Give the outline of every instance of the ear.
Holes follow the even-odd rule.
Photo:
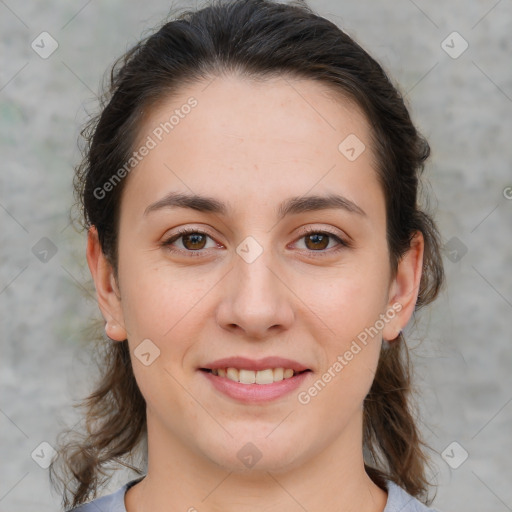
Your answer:
[[[102,314],[106,322],[105,330],[108,337],[115,341],[123,341],[127,339],[127,333],[125,327],[121,304],[121,298],[115,278],[112,266],[104,254],[101,248],[96,227],[91,225],[88,232],[88,237],[86,254],[88,265],[94,281],[97,295],[98,304]]]
[[[395,278],[392,281],[390,287],[388,307],[393,309],[397,312],[393,320],[386,324],[382,332],[384,340],[391,341],[396,339],[411,317],[414,311],[418,296],[422,274],[424,245],[424,239],[421,232],[416,232],[411,242],[409,250],[404,254],[399,263]]]

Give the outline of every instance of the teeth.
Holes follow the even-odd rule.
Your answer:
[[[283,380],[284,376],[284,369],[282,368],[276,368],[274,369],[273,370],[273,377],[274,381],[278,381]]]
[[[254,371],[246,370],[242,369],[238,371],[240,384],[241,383],[246,384],[252,384],[256,382],[256,372]]]
[[[257,372],[253,372],[251,373],[255,373],[255,380],[257,384],[270,384],[274,382],[273,370],[271,369],[265,369],[267,370],[262,370]]]
[[[284,378],[289,378],[293,376],[293,370],[291,369],[284,369]]]
[[[230,380],[244,384],[269,384],[280,381],[284,379],[291,378],[295,372],[291,369],[278,368],[255,371],[228,367],[230,368],[221,368],[212,370],[212,374],[230,379]]]
[[[226,373],[226,377],[234,381],[239,381],[239,372],[237,369],[233,368],[227,368]]]

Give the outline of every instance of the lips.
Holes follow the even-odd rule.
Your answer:
[[[289,395],[306,381],[311,372],[310,370],[304,370],[296,374],[290,368],[289,370],[293,375],[278,381],[253,383],[247,379],[241,378],[246,381],[233,380],[227,376],[214,375],[214,371],[220,372],[222,369],[213,370],[201,369],[200,373],[212,387],[212,388],[223,395],[242,403],[257,403],[270,402]],[[260,373],[252,370],[245,370],[245,372]],[[238,370],[231,368],[231,371],[238,373]]]
[[[232,357],[220,359],[206,364],[199,369],[205,370],[214,370],[230,368],[234,368],[240,370],[251,370],[256,372],[271,369],[280,368],[293,370],[295,373],[299,373],[309,369],[308,367],[294,360],[273,356],[268,357],[256,360],[243,357]]]
[[[298,388],[313,370],[301,363],[291,359],[272,356],[256,360],[239,356],[219,359],[208,363],[198,369],[205,377],[208,382],[219,392],[239,402],[250,403],[259,403],[272,401],[285,396]]]
[[[224,377],[234,382],[245,384],[262,384],[267,385],[287,379],[304,372],[296,372],[292,369],[279,367],[280,368],[271,368],[257,371],[244,369],[239,369],[231,367],[208,370],[202,370],[210,372],[213,376]],[[309,370],[304,370],[305,372]]]

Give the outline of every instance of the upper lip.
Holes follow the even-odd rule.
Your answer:
[[[201,368],[213,370],[213,369],[226,368],[232,367],[233,368],[251,370],[256,371],[275,368],[280,368],[291,369],[297,372],[308,370],[308,367],[296,361],[289,359],[275,356],[271,356],[256,360],[240,356],[219,359],[202,366]]]

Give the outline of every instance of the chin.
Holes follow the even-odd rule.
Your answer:
[[[215,449],[211,447],[204,452],[210,460],[227,471],[242,474],[252,474],[256,475],[265,472],[279,473],[293,469],[300,464],[301,455],[306,456],[297,451],[297,446],[307,446],[307,442],[303,438],[295,440],[285,435],[280,437],[276,436],[275,439],[255,436],[235,436],[224,443],[214,442]]]

